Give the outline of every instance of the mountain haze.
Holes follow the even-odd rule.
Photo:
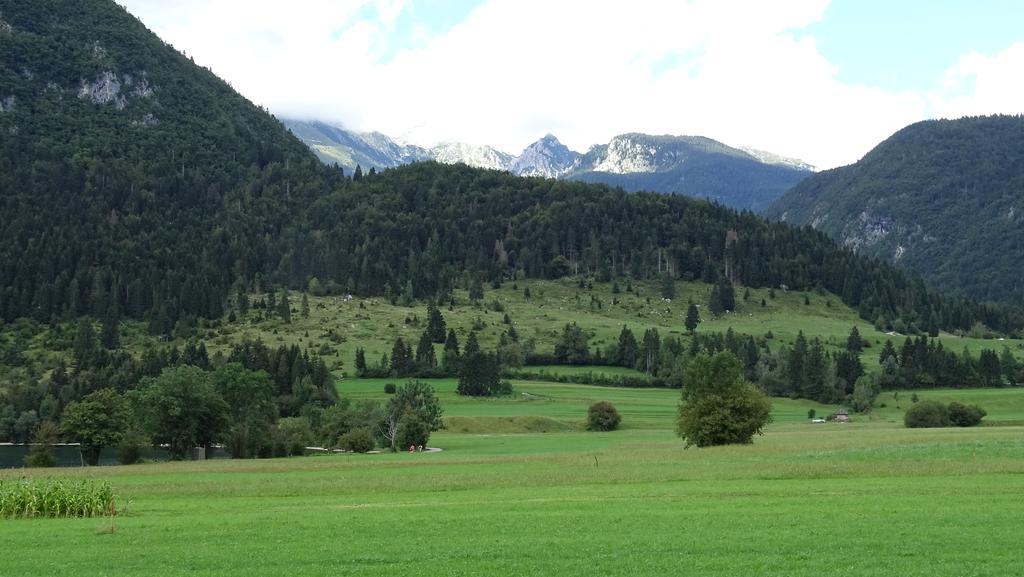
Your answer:
[[[767,214],[791,224],[810,224],[863,254],[877,257],[918,272],[940,289],[962,292],[983,299],[1019,299],[1024,297],[1024,271],[1019,262],[1024,240],[1024,117],[997,116],[920,122],[904,128],[874,148],[858,163],[813,175],[776,201]]]

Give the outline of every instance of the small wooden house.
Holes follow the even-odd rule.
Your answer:
[[[838,409],[835,414],[835,422],[850,422],[850,417],[848,413],[845,409]]]

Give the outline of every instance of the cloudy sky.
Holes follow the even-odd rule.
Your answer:
[[[578,151],[623,132],[705,135],[735,146],[750,146],[802,159],[823,168],[851,163],[899,128],[921,119],[997,113],[1024,114],[1024,3],[1017,0],[748,0],[632,0],[628,2],[554,0],[118,0],[159,36],[230,82],[238,91],[280,116],[326,120],[359,130],[375,130],[424,146],[447,140],[491,145],[514,154],[548,132]]]

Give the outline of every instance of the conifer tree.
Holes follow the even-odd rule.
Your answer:
[[[697,306],[691,301],[688,307],[684,323],[686,330],[692,334],[693,334],[701,321]]]
[[[433,343],[444,343],[446,338],[446,324],[441,312],[435,304],[431,302],[428,306],[427,315],[427,331]]]
[[[356,375],[360,377],[366,376],[367,372],[367,367],[365,355],[365,351],[362,347],[356,348],[355,357],[355,363]]]
[[[635,366],[638,349],[638,344],[633,333],[625,324],[621,330],[613,361],[616,365],[631,368]]]
[[[416,352],[416,363],[421,370],[431,370],[435,368],[437,364],[435,351],[433,347],[433,342],[428,330],[424,330],[418,342]]]
[[[453,329],[449,329],[445,342],[442,360],[443,367],[446,372],[450,374],[457,372],[460,358],[460,353],[458,339]]]

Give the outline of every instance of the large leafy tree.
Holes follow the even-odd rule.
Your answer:
[[[229,363],[211,372],[210,378],[214,388],[227,404],[230,421],[227,438],[227,446],[232,456],[244,458],[257,456],[264,450],[268,443],[273,425],[277,418],[277,408],[274,402],[275,385],[268,374],[263,370],[255,371],[247,369],[238,363]]]
[[[192,447],[207,446],[224,438],[230,423],[228,406],[211,381],[210,374],[191,366],[178,366],[163,370],[158,377],[143,379],[136,394],[136,407],[142,418],[142,423],[156,443],[167,443],[172,459],[184,459]]]
[[[84,461],[90,465],[97,465],[103,447],[116,445],[121,441],[130,424],[131,412],[127,400],[112,389],[106,388],[92,392],[79,401],[72,401],[64,410],[61,427],[66,437],[79,443]]]
[[[743,378],[742,365],[735,355],[728,351],[718,353],[713,356],[699,355],[687,367],[677,421],[677,433],[685,442],[687,447],[694,445],[700,447],[729,444],[751,444],[754,435],[762,433],[763,429],[771,420],[771,404],[769,399]]]
[[[396,443],[406,434],[412,420],[418,421],[419,425],[430,431],[435,431],[444,427],[442,419],[443,410],[432,386],[421,381],[413,380],[398,388],[395,393],[389,400],[384,409],[384,414],[380,427],[381,435],[389,442],[391,450],[396,450]],[[425,444],[427,439],[425,438],[418,444]]]

